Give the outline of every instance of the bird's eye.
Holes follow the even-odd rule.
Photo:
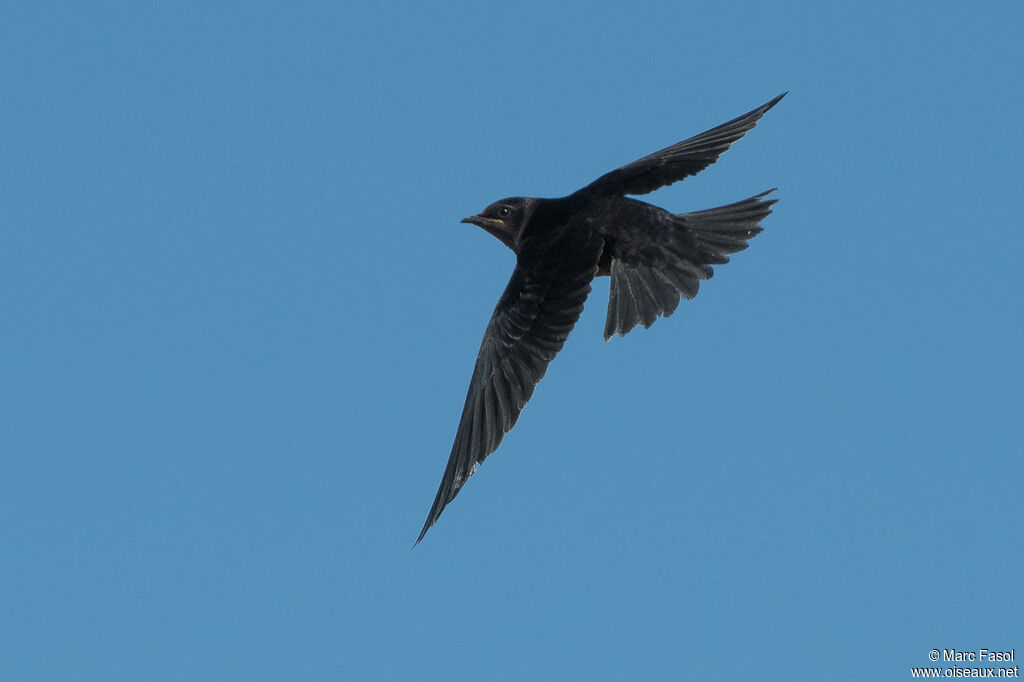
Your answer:
[[[498,216],[503,218],[508,217],[511,213],[511,209],[507,206],[502,205],[498,208],[497,212]]]

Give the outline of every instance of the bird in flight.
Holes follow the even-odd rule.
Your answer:
[[[744,115],[612,171],[566,197],[554,199],[515,197],[500,200],[461,222],[475,224],[493,235],[516,254],[517,264],[487,326],[476,362],[450,457],[417,544],[485,458],[496,450],[504,435],[511,430],[554,356],[559,352],[580,315],[595,276],[610,276],[611,283],[604,337],[623,336],[640,323],[649,328],[659,315],[667,317],[675,311],[681,297],[695,297],[701,280],[712,278],[712,266],[728,263],[729,255],[747,248],[747,242],[762,230],[758,223],[770,213],[775,200],[765,198],[773,189],[733,204],[695,212],[676,214],[627,196],[645,194],[700,172],[755,126],[759,119],[784,97],[784,93]]]

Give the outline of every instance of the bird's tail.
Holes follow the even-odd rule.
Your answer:
[[[747,248],[749,240],[761,232],[760,221],[770,214],[776,200],[765,198],[773,189],[732,204],[701,211],[673,215],[678,229],[665,236],[666,240],[657,251],[658,256],[647,262],[626,263],[619,260],[612,260],[610,273],[611,281],[608,312],[604,334],[605,340],[617,333],[623,336],[640,323],[649,328],[659,315],[667,317],[677,308],[680,296],[690,299],[698,293],[700,280],[708,279],[714,274],[711,266],[728,263],[729,255]]]
[[[761,232],[760,221],[771,213],[771,207],[777,200],[764,198],[769,194],[776,190],[772,189],[744,200],[728,205],[696,212],[686,213],[677,215],[695,235],[702,250],[710,257],[718,257],[722,260],[708,260],[709,263],[727,263],[729,258],[725,255],[747,249],[748,241]]]

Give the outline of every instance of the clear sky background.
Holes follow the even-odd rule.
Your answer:
[[[0,680],[908,679],[933,648],[1024,650],[1022,492],[1024,447],[1022,145],[1024,3],[537,3],[5,3],[0,17]],[[597,281],[583,317],[514,429],[417,547],[412,548],[446,463],[483,328],[514,266],[514,256],[487,233],[458,221],[504,195],[563,196],[618,166],[750,110],[786,89],[791,93],[707,172],[645,198],[677,212],[707,208],[780,187],[764,232],[671,317],[604,344],[608,279]]]

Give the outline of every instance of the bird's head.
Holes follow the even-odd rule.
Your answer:
[[[465,218],[460,222],[473,224],[482,228],[497,238],[515,252],[516,247],[523,229],[531,217],[536,204],[536,199],[519,197],[503,199],[490,205],[478,214]]]

